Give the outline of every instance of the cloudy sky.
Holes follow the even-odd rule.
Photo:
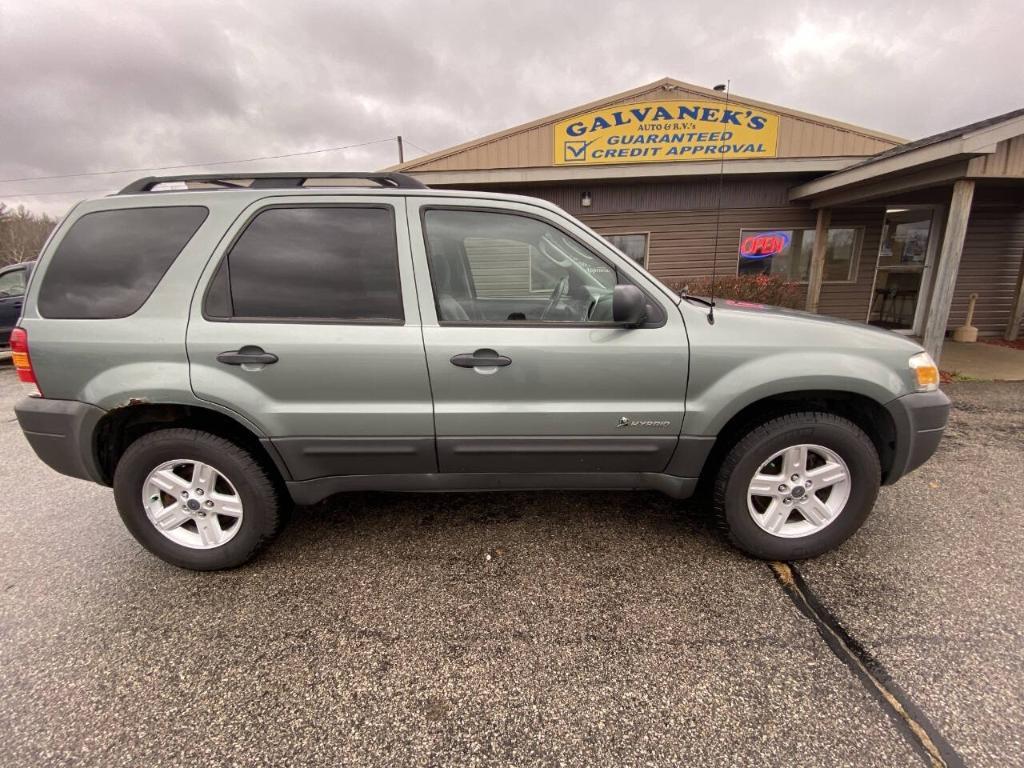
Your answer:
[[[218,165],[209,170],[374,169],[396,162],[395,134],[406,136],[410,155],[435,150],[667,76],[707,86],[730,78],[737,94],[914,138],[1024,106],[1024,23],[1020,0],[947,0],[864,2],[732,0],[711,5],[683,0],[660,2],[409,1],[369,0],[354,2],[160,0],[156,2],[0,0],[0,201],[60,214],[76,199],[112,191],[145,171],[44,180],[35,177],[197,164],[177,172],[203,172],[205,163],[363,145],[287,159]]]

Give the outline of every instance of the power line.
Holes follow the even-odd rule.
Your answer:
[[[407,138],[404,138],[404,142],[409,145],[417,149],[425,154],[430,154],[430,152],[424,149]]]
[[[145,168],[129,168],[125,169],[42,176],[0,179],[0,183],[41,180],[51,180],[84,177],[155,171],[172,170],[204,166],[212,166],[268,160],[282,159],[319,154],[372,145],[396,140],[392,137],[370,141],[336,147],[323,148],[309,151],[268,156],[263,156],[240,159],[205,162],[200,162]]]

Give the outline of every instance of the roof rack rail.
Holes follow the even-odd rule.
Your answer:
[[[248,173],[208,174],[148,177],[139,179],[127,185],[116,194],[122,195],[152,192],[156,186],[167,183],[180,182],[204,182],[228,189],[267,189],[302,188],[309,179],[355,179],[372,181],[385,188],[414,189],[426,189],[426,185],[410,175],[394,172],[293,172],[291,173]],[[251,180],[251,185],[235,183],[234,182]]]

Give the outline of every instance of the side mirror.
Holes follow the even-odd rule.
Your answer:
[[[645,295],[637,286],[625,284],[627,285],[616,285],[613,292],[612,311],[613,321],[626,327],[636,327],[644,323],[647,318],[647,301]]]

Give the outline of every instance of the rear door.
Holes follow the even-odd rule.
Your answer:
[[[208,265],[193,302],[187,338],[192,386],[197,396],[237,412],[269,436],[296,481],[336,475],[436,472],[431,400],[411,263],[404,200],[398,197],[303,196],[263,200],[246,211],[227,234]]]
[[[410,220],[427,358],[434,398],[439,468],[444,473],[500,473],[659,472],[665,469],[675,449],[683,418],[688,356],[685,328],[677,309],[637,270],[614,258],[607,245],[571,221],[527,204],[410,198]],[[612,324],[611,301],[614,286],[623,283],[635,284],[648,295],[649,320],[642,328],[628,329]]]

